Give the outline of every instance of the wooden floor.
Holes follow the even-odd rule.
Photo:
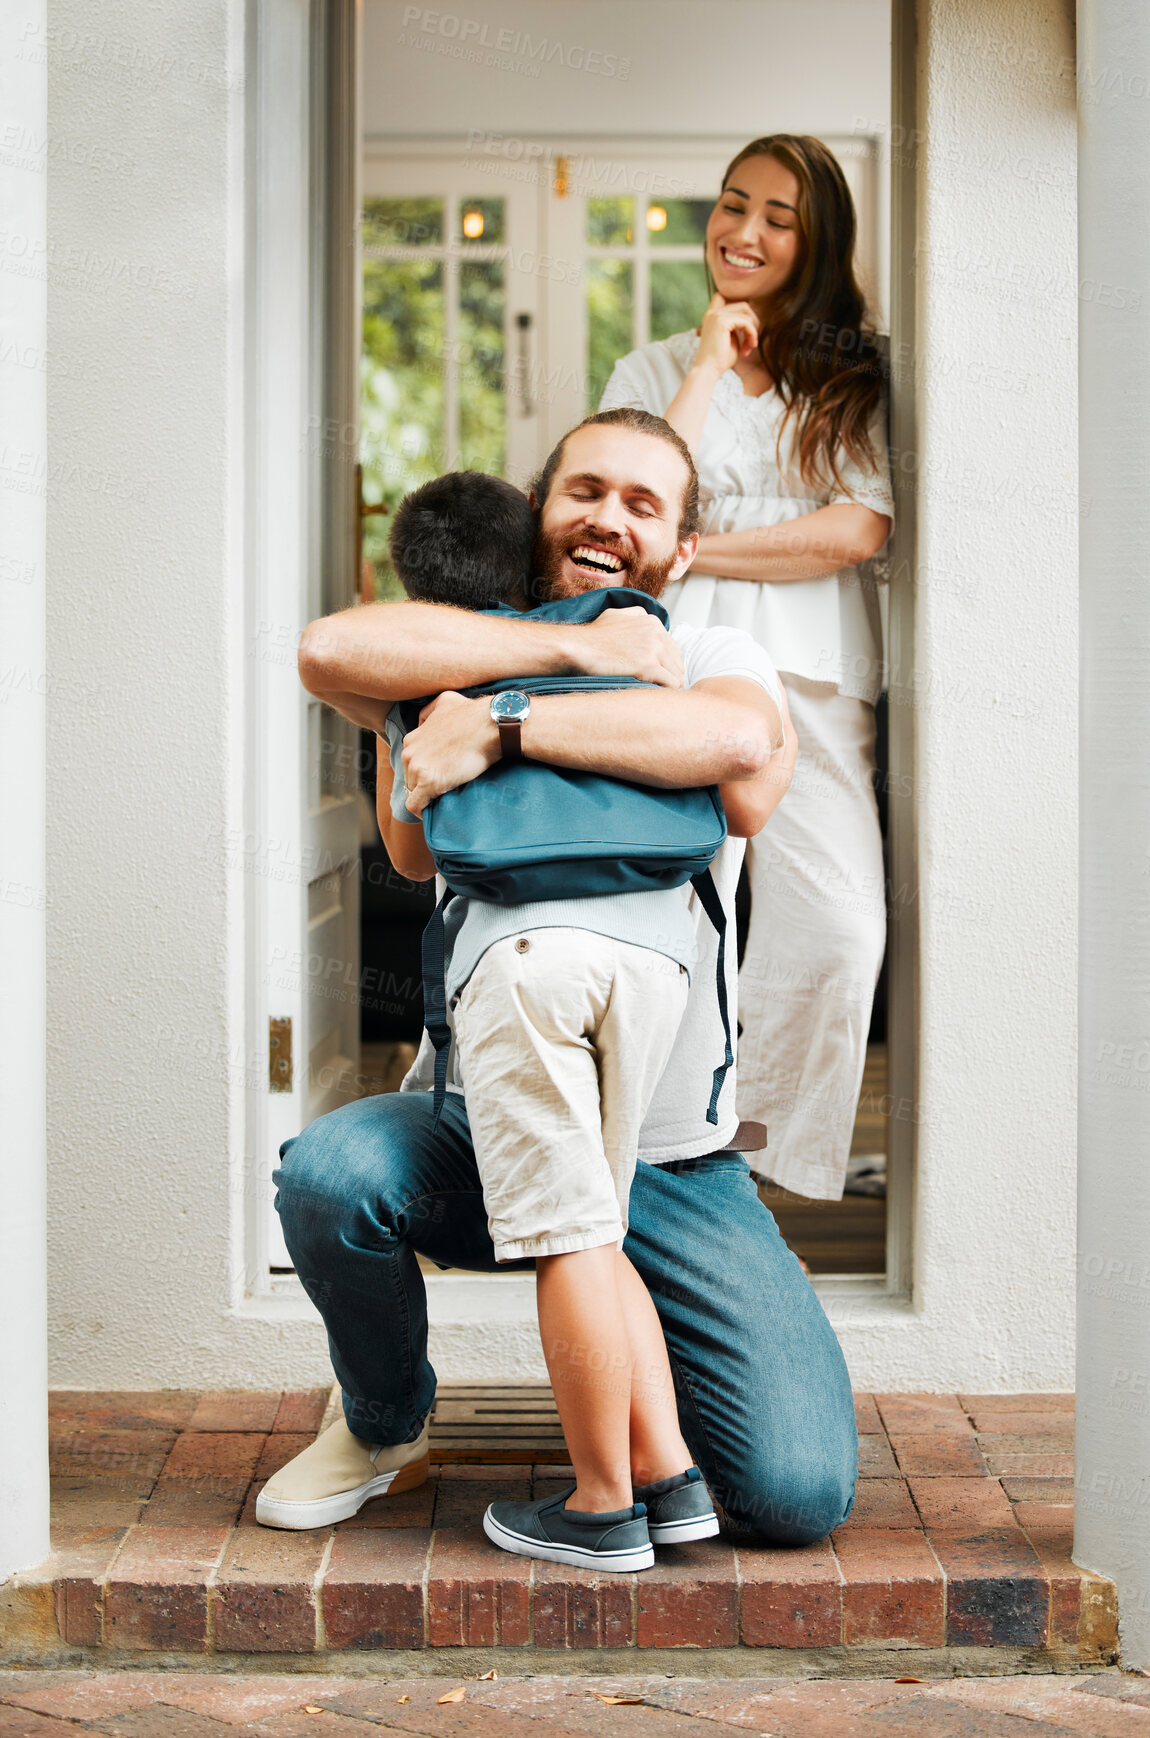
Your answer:
[[[817,1201],[794,1195],[771,1184],[760,1185],[760,1197],[772,1212],[787,1245],[805,1261],[811,1274],[882,1274],[885,1270],[886,1199],[863,1196],[844,1196],[840,1202]]]
[[[760,1185],[760,1197],[773,1213],[786,1243],[805,1261],[811,1274],[883,1274],[886,1262],[886,1196],[846,1194],[839,1202],[813,1200],[792,1194],[770,1183]],[[852,1154],[886,1154],[887,1059],[885,1045],[869,1045],[851,1147]]]
[[[883,1196],[846,1194],[840,1202],[816,1201],[795,1195],[771,1183],[762,1183],[759,1195],[774,1215],[785,1241],[805,1261],[811,1274],[881,1274],[885,1269],[886,1201]],[[887,1074],[885,1045],[869,1046],[852,1141],[852,1154],[884,1154],[886,1149],[886,1108]],[[364,1044],[361,1051],[361,1074],[366,1078],[365,1095],[395,1091],[416,1054],[413,1043]],[[421,1257],[421,1265],[429,1275],[443,1271]]]

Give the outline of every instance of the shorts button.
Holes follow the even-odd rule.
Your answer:
[[[528,939],[521,937],[515,943],[516,951],[522,954],[528,951],[531,945]]]

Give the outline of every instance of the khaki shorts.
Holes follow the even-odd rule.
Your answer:
[[[622,1243],[641,1123],[666,1064],[686,1005],[689,983],[685,969],[662,953],[577,928],[545,928],[502,939],[485,952],[459,998],[454,1017],[460,1071],[496,1257],[500,1262]]]

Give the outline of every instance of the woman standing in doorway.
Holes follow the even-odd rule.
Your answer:
[[[706,230],[705,258],[714,293],[699,331],[681,333],[631,353],[616,365],[599,408],[633,405],[665,416],[693,450],[699,474],[704,533],[691,571],[664,594],[673,624],[728,625],[746,629],[771,654],[786,687],[800,755],[790,792],[761,836],[747,845],[752,916],[740,980],[739,1115],[769,1125],[767,1164],[775,1181],[803,1195],[835,1199],[842,1193],[875,986],[885,944],[884,870],[874,788],[875,704],[883,682],[878,598],[867,564],[885,544],[894,516],[886,454],[883,359],[853,271],[856,212],[836,157],[815,137],[777,134],[751,142],[730,164]]]

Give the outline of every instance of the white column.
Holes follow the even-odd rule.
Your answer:
[[[0,1580],[48,1555],[45,1110],[45,689],[46,293],[45,281],[46,31],[43,3],[0,5],[0,102],[6,149],[0,168],[0,207],[5,213],[5,251],[0,260]]]
[[[1075,1561],[1118,1582],[1124,1665],[1150,1668],[1150,337],[1150,11],[1143,0],[1082,0],[1079,7],[1080,417],[1082,691],[1081,731],[1080,1132],[1078,1272],[1078,1399]]]

